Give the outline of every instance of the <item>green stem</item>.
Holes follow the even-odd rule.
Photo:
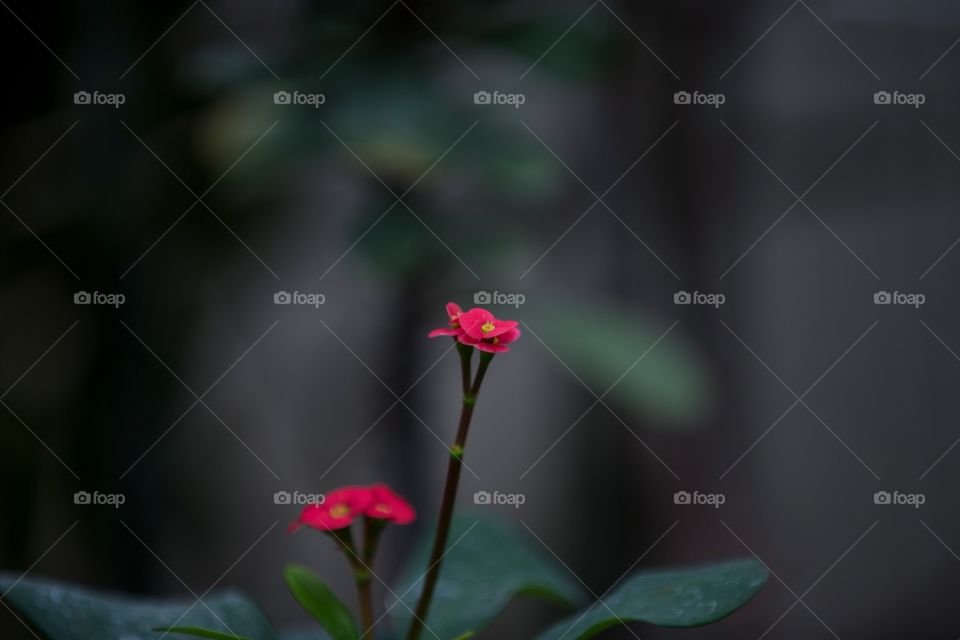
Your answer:
[[[449,534],[462,465],[465,444],[478,393],[487,369],[493,357],[492,353],[482,352],[476,376],[471,385],[469,378],[469,361],[470,355],[461,350],[461,361],[465,364],[462,369],[464,377],[464,394],[461,415],[455,442],[451,448],[447,475],[438,519],[437,530],[423,587],[406,640],[418,640],[428,613],[439,574]]]
[[[363,561],[358,554],[353,539],[352,528],[341,529],[330,532],[345,554],[354,576],[360,609],[361,623],[364,633],[364,637],[371,631],[374,624],[372,584],[371,570],[373,555],[372,551],[375,544],[375,538],[371,538],[371,527],[365,522],[363,538]]]

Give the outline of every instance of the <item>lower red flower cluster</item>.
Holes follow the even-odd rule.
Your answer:
[[[298,520],[290,525],[289,530],[294,531],[304,525],[323,531],[331,531],[349,527],[358,516],[384,520],[401,525],[409,524],[417,517],[411,505],[388,486],[381,483],[369,487],[349,486],[337,489],[327,493],[322,504],[312,504],[305,507]]]

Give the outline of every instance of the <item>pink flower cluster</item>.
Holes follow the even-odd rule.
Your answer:
[[[501,320],[494,317],[492,313],[482,308],[474,308],[465,312],[455,303],[451,302],[446,305],[446,310],[449,317],[449,327],[436,329],[427,334],[429,338],[444,336],[449,336],[453,337],[463,344],[475,347],[479,350],[494,353],[509,352],[507,345],[520,337],[521,333],[517,328],[519,322],[508,320]]]
[[[377,484],[369,487],[349,486],[337,489],[326,494],[323,503],[308,505],[302,512],[299,519],[290,526],[289,530],[294,531],[304,525],[323,531],[331,531],[349,527],[358,516],[385,520],[401,525],[409,524],[417,517],[411,505],[385,484]]]

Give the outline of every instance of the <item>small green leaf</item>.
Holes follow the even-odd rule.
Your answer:
[[[80,587],[34,577],[21,578],[11,574],[0,574],[0,593],[5,593],[3,600],[47,640],[91,640],[95,639],[156,640],[160,635],[151,629],[173,625],[197,629],[217,629],[239,633],[256,640],[276,640],[278,635],[254,603],[236,592],[223,592],[205,597],[202,605],[194,600],[158,600],[94,591]]]
[[[309,569],[296,565],[288,565],[284,571],[284,578],[293,596],[309,614],[315,618],[331,635],[334,640],[357,640],[359,636],[353,617],[332,591]]]
[[[245,637],[197,627],[172,627],[162,628],[154,628],[153,631],[160,633],[174,633],[187,635],[215,640],[250,640]]]
[[[667,627],[690,627],[708,624],[726,617],[747,603],[767,581],[768,571],[757,560],[749,559],[698,568],[641,573],[628,579],[612,593],[593,605],[583,614],[576,614],[558,623],[539,636],[536,640],[581,640],[592,637],[608,627],[634,621],[640,621]]]
[[[531,540],[529,534],[517,531],[503,523],[466,516],[454,518],[448,542],[448,553],[444,558],[430,611],[425,622],[427,627],[440,638],[462,638],[466,634],[483,628],[504,609],[514,596],[522,594],[533,595],[570,606],[576,606],[584,601],[584,595],[578,584],[565,568],[547,556]],[[403,605],[394,600],[388,603],[395,629],[404,631],[408,628],[421,591],[432,539],[432,534],[418,548],[393,592],[402,597]]]
[[[472,631],[468,631],[454,639],[455,640],[467,640],[475,635],[476,634]]]

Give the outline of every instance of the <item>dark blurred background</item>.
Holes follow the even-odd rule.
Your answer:
[[[279,571],[288,560],[314,565],[349,597],[348,573],[320,535],[284,533],[298,508],[274,503],[276,491],[314,493],[349,483],[387,481],[410,498],[422,514],[415,527],[391,533],[380,569],[389,582],[410,543],[433,521],[459,401],[456,357],[447,341],[426,341],[449,299],[470,307],[480,291],[524,297],[522,305],[492,304],[496,314],[524,322],[525,336],[492,366],[471,434],[461,504],[524,523],[599,596],[628,569],[694,563],[755,553],[775,574],[755,602],[719,625],[684,632],[634,627],[642,638],[957,638],[960,526],[956,504],[960,330],[953,282],[960,267],[958,90],[960,7],[944,2],[486,2],[355,2],[33,3],[4,1],[0,10],[6,91],[2,102],[0,328],[0,567],[116,590],[183,597],[215,585],[241,587],[282,627],[308,623],[283,586]],[[482,637],[530,638],[561,611],[525,598]],[[521,509],[471,505],[479,490],[525,494]],[[76,505],[76,491],[124,494],[122,507]],[[722,507],[675,504],[677,491],[724,495]],[[273,304],[277,292],[322,293],[322,306]],[[874,504],[877,491],[924,496],[923,506]],[[924,295],[923,305],[874,304],[881,291]],[[77,292],[121,294],[123,305],[74,304]],[[677,292],[724,295],[723,305],[674,304]],[[31,637],[2,610],[0,636]],[[603,637],[634,637],[622,628]]]

